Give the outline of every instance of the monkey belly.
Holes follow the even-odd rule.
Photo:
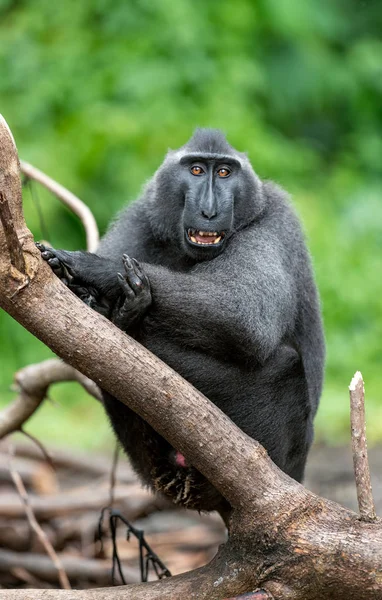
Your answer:
[[[169,443],[138,415],[114,397],[103,391],[104,405],[114,430],[123,448],[129,457],[133,467],[144,483],[156,492],[161,493],[168,497],[176,504],[201,511],[212,511],[227,508],[228,504],[215,488],[192,466],[180,466],[175,459],[176,452]]]
[[[308,451],[313,438],[312,411],[312,400],[309,395],[308,384],[300,355],[295,348],[286,343],[282,343],[263,365],[253,360],[253,364],[246,364],[227,355],[224,359],[213,354],[214,348],[207,352],[193,347],[181,346],[156,329],[153,336],[147,329],[144,335],[138,340],[171,367],[216,405],[241,429],[248,435],[262,444],[275,464],[289,475],[298,481],[302,480]]]
[[[253,369],[244,369],[230,363],[225,363],[211,356],[198,357],[194,350],[180,349],[176,351],[168,345],[155,348],[157,354],[218,406],[246,433],[265,447],[273,461],[285,472],[298,481],[302,481],[307,454],[312,440],[312,425],[310,415],[310,407],[305,376],[299,356],[294,349],[283,346],[263,365]],[[227,503],[216,489],[194,467],[177,465],[174,448],[147,423],[121,402],[104,392],[104,404],[119,441],[130,458],[133,467],[146,485],[170,498],[176,503],[185,507],[205,511],[219,510],[226,507]]]

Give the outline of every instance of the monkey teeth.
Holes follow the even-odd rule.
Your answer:
[[[192,230],[188,230],[188,236],[191,241],[196,244],[205,246],[209,245],[218,244],[221,240],[223,236],[223,233],[214,232],[198,231]]]

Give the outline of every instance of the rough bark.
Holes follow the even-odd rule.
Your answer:
[[[211,481],[234,507],[229,540],[210,564],[202,569],[156,583],[100,590],[75,591],[7,590],[0,593],[0,597],[8,600],[35,599],[97,600],[113,598],[150,599],[208,598],[212,600],[235,596],[262,587],[275,599],[312,600],[347,600],[360,597],[372,600],[382,599],[382,529],[380,519],[373,523],[364,522],[355,514],[310,492],[281,472],[271,461],[262,447],[243,433],[218,409],[161,361],[102,317],[85,306],[56,278],[42,261],[23,220],[17,155],[10,135],[3,122],[0,126],[0,190],[6,194],[17,233],[23,249],[28,279],[12,267],[4,233],[0,229],[0,305],[25,327],[45,343],[64,360],[128,405],[145,419]]]
[[[365,409],[365,402],[364,383],[361,373],[358,371],[354,376],[349,386],[351,409],[351,419],[352,449],[354,469],[360,518],[366,521],[373,522],[376,518],[375,508],[372,493],[371,478],[367,451]]]

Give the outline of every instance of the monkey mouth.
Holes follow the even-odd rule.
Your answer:
[[[186,230],[188,241],[195,245],[208,246],[217,245],[222,243],[226,234],[223,231],[219,232],[200,231],[190,228]]]

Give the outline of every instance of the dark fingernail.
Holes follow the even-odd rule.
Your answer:
[[[123,261],[126,268],[132,269],[133,266],[132,263],[131,259],[126,255],[123,255]]]

